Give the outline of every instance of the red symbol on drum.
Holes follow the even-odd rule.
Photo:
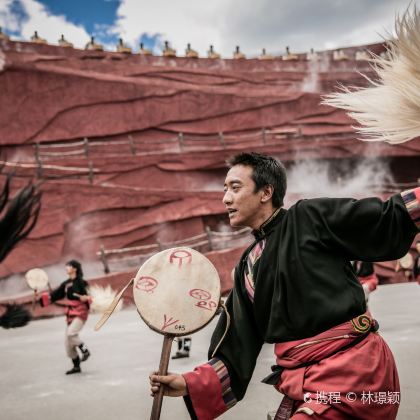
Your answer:
[[[200,301],[194,305],[197,306],[197,307],[211,311],[218,306],[217,305],[214,301]]]
[[[169,258],[169,262],[171,263],[175,263],[175,260],[178,260],[178,266],[181,267],[183,263],[184,258],[185,259],[187,264],[191,263],[192,257],[191,253],[189,251],[183,250],[177,250],[172,253]]]
[[[202,289],[193,289],[189,291],[189,295],[195,299],[200,300],[208,300],[211,298],[211,294],[207,291]]]
[[[215,302],[210,300],[211,299],[211,295],[208,291],[201,289],[193,289],[189,291],[189,295],[195,299],[200,300],[194,305],[202,309],[211,310],[218,306]]]
[[[153,293],[153,290],[157,287],[158,283],[159,282],[155,279],[151,277],[145,276],[143,276],[138,279],[136,283],[135,288],[148,293]]]
[[[178,322],[180,320],[174,320],[171,316],[168,320],[166,314],[164,314],[164,321],[163,325],[161,329],[163,331],[169,326],[174,324]]]

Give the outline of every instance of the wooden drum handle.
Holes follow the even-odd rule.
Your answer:
[[[164,335],[164,337],[161,356],[158,375],[162,375],[163,376],[167,375],[169,360],[171,351],[172,343],[174,336],[172,335]],[[164,386],[165,385],[161,384],[159,391],[154,397],[151,415],[150,420],[159,420],[161,411],[163,397],[164,391]]]

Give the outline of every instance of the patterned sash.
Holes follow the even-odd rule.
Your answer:
[[[263,239],[258,242],[255,245],[249,253],[247,259],[247,263],[244,272],[244,276],[245,286],[249,297],[252,303],[254,300],[255,286],[254,279],[254,275],[253,271],[255,263],[257,262],[261,255],[264,249],[266,243],[266,239]]]

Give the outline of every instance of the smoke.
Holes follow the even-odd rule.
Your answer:
[[[232,227],[224,221],[219,221],[216,227],[216,232],[211,237],[212,246],[212,250],[217,250],[229,248],[235,248],[244,246],[248,246],[252,241],[251,231],[241,228],[240,231],[244,231],[240,234],[232,233]],[[231,234],[225,236],[219,235],[216,233],[224,233]]]
[[[89,260],[96,259],[96,253],[100,248],[101,243],[100,238],[100,233],[103,231],[98,231],[98,227],[95,223],[95,213],[86,213],[80,215],[78,218],[73,220],[66,225],[67,234],[65,235],[66,239],[65,249],[67,254],[72,255],[72,258],[82,258],[83,255]],[[100,224],[99,229],[101,229]]]
[[[224,177],[220,177],[220,180],[216,181],[211,181],[199,184],[200,185],[193,186],[195,187],[190,190],[205,191],[212,191],[221,192],[223,191]]]
[[[163,244],[170,243],[172,238],[173,238],[176,231],[170,222],[161,222],[163,223],[159,223],[158,228],[156,235],[156,239],[159,243]]]
[[[356,162],[341,162],[339,167],[336,162],[332,163],[324,161],[308,160],[297,161],[288,171],[288,193],[304,198],[327,197],[350,197],[359,198],[378,195],[384,191],[388,185],[393,183],[394,181],[387,163],[377,158],[365,158]]]
[[[232,232],[232,227],[231,229],[230,225],[223,221],[219,221],[217,225],[216,230],[217,232],[228,233]]]
[[[329,70],[330,59],[327,53],[318,53],[315,58],[308,62],[308,73],[305,77],[302,83],[301,87],[301,91],[306,92],[315,93],[320,92],[319,77],[319,73],[326,72]]]
[[[17,275],[17,274],[1,280],[0,281],[0,300],[12,297],[16,297],[20,295],[24,295],[31,291],[25,280],[23,275]]]
[[[16,163],[21,162],[35,161],[34,152],[33,148],[30,148],[20,147],[18,148],[14,148],[12,152],[9,152],[7,156],[7,160],[10,162]]]

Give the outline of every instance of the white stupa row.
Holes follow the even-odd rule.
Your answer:
[[[300,60],[298,59],[314,60],[318,60],[318,54],[313,49],[307,54],[297,54],[291,53],[289,47],[286,47],[286,54],[281,56],[275,56],[267,53],[265,48],[262,49],[262,53],[257,58],[261,60],[271,60],[275,59],[290,60]],[[338,61],[352,59],[347,52],[341,49],[333,51],[333,60]],[[93,35],[90,40],[85,46],[85,50],[100,51],[104,50],[102,45],[96,42]],[[168,41],[165,41],[161,56],[168,57],[177,57],[175,49],[171,48]],[[129,54],[133,53],[132,49],[125,44],[121,37],[116,47],[116,52]],[[360,50],[355,53],[355,60],[368,60],[372,58],[370,53],[366,50]],[[191,48],[189,43],[185,51],[185,57],[190,58],[199,58],[199,54]],[[31,38],[30,42],[41,44],[48,44],[46,40],[38,35],[36,30]],[[206,56],[211,59],[221,59],[221,55],[214,51],[213,45],[211,44]],[[73,48],[73,44],[65,39],[64,35],[57,41],[59,46],[64,47]],[[246,59],[246,55],[240,51],[240,47],[238,45],[233,54],[233,59]],[[153,55],[152,51],[144,47],[144,43],[140,43],[140,47],[137,53],[141,55]],[[10,40],[9,36],[3,33],[0,26],[0,40]]]

